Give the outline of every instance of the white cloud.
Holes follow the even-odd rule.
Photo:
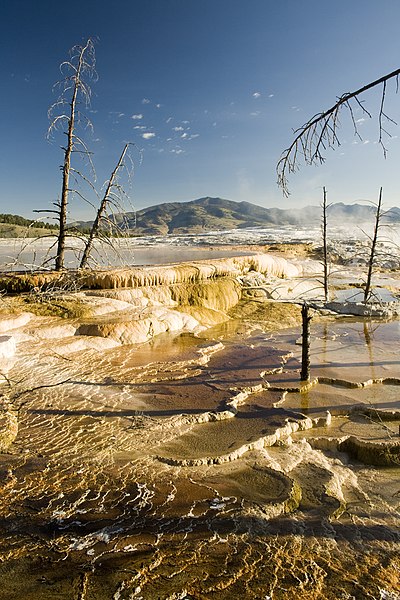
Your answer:
[[[135,128],[133,129],[139,130],[143,130],[147,128],[143,125],[144,126],[137,125],[133,127]]]
[[[166,121],[167,124],[171,122],[172,121],[172,117],[170,116]]]
[[[177,149],[173,149],[169,152],[173,153],[178,154],[178,155],[184,153],[185,151],[179,148]]]
[[[147,140],[150,139],[154,138],[155,137],[155,133],[151,132],[147,132],[142,134],[142,138]]]
[[[268,94],[270,95],[267,97],[272,98],[274,97],[274,94],[270,93],[272,94]]]
[[[261,97],[261,93],[259,92],[255,92],[252,94],[253,98],[256,98],[257,99]]]
[[[161,108],[162,105],[159,103],[158,102],[155,106],[157,107],[155,108],[159,108],[157,109]]]
[[[251,116],[255,117],[260,115],[260,111],[254,111],[256,112],[251,112],[250,115]]]
[[[143,119],[143,114],[134,114],[130,117],[135,120],[139,120]]]
[[[184,128],[181,126],[177,126],[172,129],[176,132],[183,131],[184,131]]]
[[[143,98],[142,100],[142,104],[150,104],[150,100],[147,98]]]
[[[188,139],[194,139],[200,136],[200,134],[191,134]]]
[[[355,121],[358,124],[364,123],[366,119],[363,117],[360,118]]]
[[[180,137],[183,139],[187,138],[188,136],[188,134],[187,133],[183,133]]]

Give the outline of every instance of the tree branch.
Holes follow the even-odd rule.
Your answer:
[[[382,85],[382,92],[378,118],[379,132],[379,142],[382,147],[385,158],[388,151],[383,142],[383,134],[390,135],[383,127],[383,119],[385,118],[394,124],[396,122],[384,113],[384,106],[386,95],[386,84],[391,78],[396,78],[396,93],[398,88],[398,77],[400,73],[400,68],[369,83],[353,92],[343,94],[331,108],[315,115],[302,126],[294,131],[295,137],[291,144],[282,154],[277,164],[278,185],[282,188],[284,195],[289,196],[288,183],[288,175],[295,172],[299,167],[299,150],[307,165],[324,162],[323,151],[329,148],[334,148],[340,146],[340,142],[336,132],[339,124],[338,118],[342,107],[346,107],[349,111],[355,131],[355,135],[359,135],[356,122],[351,105],[351,101],[355,101],[365,114],[372,118],[371,114],[363,105],[358,96],[373,88]]]

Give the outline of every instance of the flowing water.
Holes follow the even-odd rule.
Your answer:
[[[18,410],[19,432],[15,442],[1,455],[0,532],[1,599],[210,599],[332,599],[400,599],[399,522],[400,466],[371,466],[342,450],[337,441],[350,435],[377,445],[393,444],[398,436],[400,379],[400,323],[329,321],[314,324],[311,358],[313,386],[299,384],[299,331],[285,330],[273,335],[258,327],[232,322],[208,331],[202,339],[190,335],[160,336],[150,344],[61,356],[49,341],[34,347],[20,343],[20,356],[9,376],[12,383],[8,401]]]

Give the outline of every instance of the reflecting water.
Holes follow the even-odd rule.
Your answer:
[[[300,331],[264,332],[262,322],[253,325],[233,322],[209,331],[203,338],[165,335],[150,345],[124,347],[98,352],[90,350],[62,359],[49,342],[35,348],[21,344],[19,357],[10,377],[14,386],[8,397],[19,410],[19,436],[1,457],[0,546],[1,598],[171,599],[210,598],[397,598],[400,592],[399,529],[400,468],[371,467],[337,448],[337,439],[352,434],[368,442],[385,443],[396,435],[400,393],[399,323],[326,322],[312,325],[312,375],[323,379],[306,391],[299,383],[300,348],[296,343]],[[388,413],[376,420],[371,413],[350,412],[355,404]],[[389,380],[359,388],[345,386],[343,382],[365,382],[373,377]],[[326,423],[326,410],[332,414],[332,424]],[[310,417],[322,420],[310,427]]]
[[[182,240],[172,239],[145,238],[146,242],[140,238],[114,240],[114,249],[105,245],[95,245],[93,255],[93,266],[103,267],[108,266],[122,267],[128,265],[138,266],[164,264],[206,259],[222,258],[237,255],[247,255],[252,253],[247,250],[237,250],[227,249],[222,246],[218,248],[214,248],[190,246]],[[17,240],[0,239],[0,271],[14,271],[37,268],[43,264],[47,268],[51,268],[54,264],[54,240],[43,239],[33,240]],[[70,240],[65,255],[65,264],[69,269],[78,267],[83,245],[79,240]]]

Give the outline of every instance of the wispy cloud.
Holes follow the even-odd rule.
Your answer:
[[[181,126],[175,126],[177,127],[173,127],[173,131],[177,132],[184,131],[184,128]]]
[[[253,98],[257,99],[261,97],[261,93],[259,92],[255,92],[252,94]]]
[[[143,119],[143,114],[134,114],[130,117],[134,120],[139,120]]]
[[[156,134],[152,132],[146,132],[142,134],[142,138],[148,140],[154,138]]]
[[[145,104],[150,104],[151,101],[147,98],[143,98],[142,100],[142,104],[147,105]]]

